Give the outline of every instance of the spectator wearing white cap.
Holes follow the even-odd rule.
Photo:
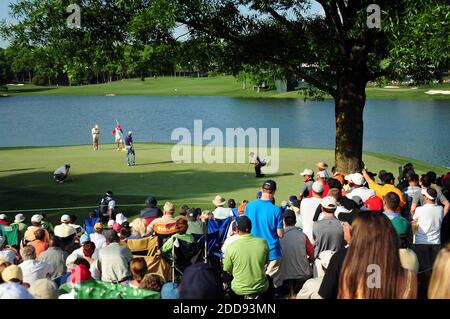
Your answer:
[[[313,237],[315,241],[315,258],[323,251],[329,250],[336,251],[345,247],[343,228],[340,221],[335,216],[335,212],[338,206],[338,204],[335,198],[330,196],[323,198],[321,205],[324,218],[313,223]],[[322,276],[322,271],[320,261],[316,261],[314,270],[315,276],[313,277]]]
[[[437,191],[433,188],[430,187],[421,191],[425,204],[422,206],[416,208],[413,217],[413,224],[417,225],[417,230],[415,233],[415,241],[414,250],[417,255],[419,262],[419,272],[428,271],[432,268],[434,261],[439,251],[441,242],[440,241],[440,233],[443,217],[444,219],[444,210],[442,206],[436,204],[436,199],[438,195]]]
[[[115,220],[116,222],[117,223],[121,225],[125,222],[129,220],[128,219],[123,213],[118,213],[116,216]]]
[[[365,179],[362,174],[358,173],[354,173],[346,176],[345,179],[349,182],[350,190],[346,195],[349,199],[353,199],[351,198],[357,196],[361,198],[363,202],[366,202],[370,197],[375,196],[375,191],[364,186],[365,182],[366,182]]]
[[[55,236],[60,238],[62,239],[67,238],[70,236],[74,236],[76,232],[75,228],[70,225],[71,221],[71,217],[69,215],[65,214],[66,215],[62,215],[60,220],[61,224],[56,226],[55,225],[54,232]]]
[[[9,247],[5,246],[6,240],[7,239],[3,236],[0,236],[0,258],[7,260],[9,263],[14,264],[17,257],[17,254],[16,254],[14,249],[12,249]]]
[[[312,197],[303,199],[300,205],[300,213],[302,217],[303,225],[303,230],[304,232],[312,243],[314,242],[313,237],[313,220],[317,207],[321,204],[322,200],[322,196],[324,189],[324,185],[320,182],[317,181],[313,183],[311,190],[312,190]]]
[[[325,170],[319,170],[316,175],[316,180],[324,185],[324,189],[322,193],[322,198],[327,196],[330,188],[327,182],[328,177],[329,178]],[[311,197],[312,195],[308,196]]]
[[[8,226],[9,225],[8,218],[6,214],[0,214],[0,225],[4,225]]]
[[[332,256],[333,256],[334,252],[335,251],[327,250],[321,252],[317,258],[320,263],[322,270],[322,276],[314,278],[307,280],[297,295],[295,299],[323,299],[318,293],[323,280],[324,274],[325,274]]]
[[[36,254],[34,246],[26,246],[21,249],[20,253],[22,257],[23,261],[19,266],[22,270],[24,283],[33,284],[37,279],[51,278],[53,271],[53,267],[49,264],[43,261],[36,260]]]
[[[24,223],[25,219],[25,216],[22,214],[20,213],[16,215],[14,221],[11,225],[17,225],[18,234],[19,240],[20,243],[24,237],[25,231],[26,231],[28,226]]]
[[[39,214],[35,214],[37,215],[33,215],[31,219],[31,223],[32,225],[28,227],[24,235],[24,239],[26,243],[31,242],[35,240],[35,231],[39,229],[43,228],[41,223],[43,219],[43,216]],[[44,229],[45,231],[45,237],[44,241],[48,243],[49,241],[49,236],[48,231]]]
[[[313,170],[306,168],[299,174],[304,177],[303,178],[304,183],[300,190],[299,194],[298,199],[302,199],[308,197],[311,192],[312,185],[314,182],[314,174]]]

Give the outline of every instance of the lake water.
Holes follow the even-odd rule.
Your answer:
[[[175,128],[184,127],[193,130],[194,120],[203,120],[203,130],[209,127],[217,127],[225,132],[225,128],[279,128],[281,146],[317,147],[334,148],[335,136],[334,101],[307,101],[291,99],[255,99],[224,97],[151,97],[147,96],[89,97],[33,97],[21,96],[0,99],[0,147],[11,146],[47,146],[81,144],[91,144],[90,129],[97,123],[101,128],[101,142],[113,143],[111,132],[115,125],[115,119],[119,120],[124,131],[133,130],[135,142],[171,142],[171,133]],[[380,100],[367,100],[364,116],[365,133],[364,138],[364,150],[397,154],[450,167],[450,149],[449,145],[450,127],[450,101]]]

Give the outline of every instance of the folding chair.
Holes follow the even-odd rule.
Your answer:
[[[132,253],[133,254],[133,258],[138,257],[143,257],[147,264],[147,268],[149,273],[155,273],[163,277],[167,281],[172,280],[172,276],[171,267],[163,257],[158,245],[158,236],[152,236],[150,237],[146,237],[139,239],[131,239],[127,240],[126,244]]]
[[[181,275],[182,276],[185,269],[195,263],[201,260],[201,256],[202,250],[199,250],[199,245],[195,242],[192,243],[176,238],[172,247],[172,281],[180,280]]]

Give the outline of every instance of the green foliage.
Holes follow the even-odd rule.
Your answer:
[[[0,48],[0,90],[7,90],[6,84],[9,83],[12,78],[12,69],[10,61],[4,49]]]

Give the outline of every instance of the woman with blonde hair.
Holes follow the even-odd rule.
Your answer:
[[[352,224],[352,240],[343,264],[340,278],[338,298],[343,299],[413,299],[417,298],[417,279],[414,272],[402,268],[399,255],[399,239],[390,221],[385,215],[378,212],[370,211],[359,213]]]
[[[442,248],[439,252],[434,263],[431,277],[428,290],[428,299],[450,299],[450,243]]]

